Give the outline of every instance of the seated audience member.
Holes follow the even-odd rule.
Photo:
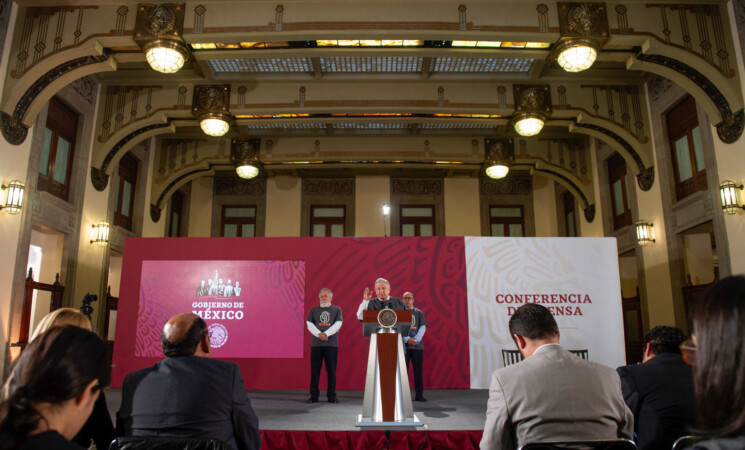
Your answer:
[[[635,431],[637,435],[636,443],[639,450],[648,450],[672,448],[673,443],[680,437],[688,434],[690,427],[694,424],[696,411],[695,406],[692,371],[683,359],[679,347],[687,338],[681,329],[668,326],[659,326],[652,329],[644,338],[646,346],[642,364],[637,364],[620,367],[617,370],[621,378],[622,390],[627,405],[634,415]]]
[[[48,449],[83,449],[70,441],[79,431],[90,415],[102,387],[108,385],[109,377],[105,343],[92,332],[73,326],[55,327],[36,337],[23,351],[10,376],[9,397],[0,404],[0,449],[20,449],[25,450]]]
[[[239,367],[233,363],[211,359],[211,351],[207,324],[198,316],[191,313],[183,313],[170,318],[163,327],[161,337],[165,359],[148,368],[133,372],[126,376],[122,388],[122,403],[117,415],[116,434],[128,436],[148,436],[200,438],[218,439],[227,442],[235,449],[259,449],[261,442],[257,418],[248,399]]]
[[[745,328],[745,276],[732,276],[719,281],[707,291],[693,309],[693,335],[691,341],[687,341],[681,348],[684,356],[693,367],[695,394],[698,416],[696,434],[704,433],[705,439],[692,447],[698,450],[738,450],[745,449],[745,340],[742,335]]]
[[[559,346],[559,329],[550,311],[542,305],[530,303],[519,307],[509,321],[509,331],[526,360],[495,371],[492,375],[484,432],[480,445],[481,449],[513,449],[530,442],[573,440],[631,438],[633,430],[633,416],[623,401],[619,377],[613,369],[584,360]]]
[[[92,413],[80,431],[72,441],[84,447],[89,447],[92,439],[98,449],[107,449],[115,436],[114,430],[103,389],[101,390]],[[71,308],[60,308],[46,315],[39,323],[31,335],[30,340],[32,341],[37,337],[53,327],[75,326],[91,332],[91,324],[89,319],[79,311]],[[0,400],[4,400],[8,395],[10,380],[9,378],[0,396]]]

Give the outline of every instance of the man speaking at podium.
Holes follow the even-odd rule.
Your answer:
[[[363,321],[363,310],[380,310],[384,309],[401,310],[405,310],[406,308],[402,300],[399,298],[389,296],[391,289],[389,282],[383,278],[378,278],[375,282],[374,286],[377,297],[372,299],[372,292],[367,286],[365,289],[363,295],[363,300],[358,310],[357,314],[358,320]]]

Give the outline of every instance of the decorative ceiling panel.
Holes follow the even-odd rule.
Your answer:
[[[517,58],[488,58],[484,57],[472,58],[450,57],[438,57],[431,60],[430,71],[435,72],[485,73],[525,73],[530,72],[534,64],[535,59]]]
[[[345,57],[324,57],[320,59],[322,72],[341,73],[392,73],[411,72],[416,73],[421,72],[422,61],[422,57],[384,57],[349,56]]]
[[[215,73],[269,73],[288,72],[292,73],[305,72],[312,72],[312,66],[310,58],[297,57],[291,58],[276,58],[242,59],[235,58],[223,59],[216,59],[208,60],[209,65],[213,69]]]

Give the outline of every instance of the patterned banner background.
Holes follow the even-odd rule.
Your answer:
[[[219,274],[226,274],[245,263],[255,264],[262,261],[305,262],[305,277],[289,276],[278,269],[266,270],[259,277],[267,278],[274,288],[254,287],[237,276],[242,289],[240,297],[245,304],[244,315],[258,317],[256,305],[272,305],[276,300],[276,290],[285,288],[295,292],[304,292],[300,323],[292,312],[283,313],[284,318],[270,324],[272,334],[254,323],[243,331],[247,337],[241,343],[247,355],[272,355],[248,358],[224,358],[240,365],[247,389],[308,389],[310,374],[310,336],[304,322],[311,308],[318,305],[318,291],[326,286],[334,292],[333,303],[342,308],[344,321],[340,331],[337,382],[337,389],[364,389],[369,339],[362,336],[362,326],[355,316],[365,287],[373,288],[375,278],[382,277],[391,281],[392,296],[401,297],[405,290],[415,293],[416,306],[424,312],[429,326],[424,339],[425,357],[424,362],[425,388],[466,388],[470,387],[465,255],[463,238],[434,237],[423,238],[204,238],[128,239],[125,244],[123,269],[116,332],[112,386],[118,387],[127,373],[153,364],[162,357],[162,352],[151,342],[169,316],[180,311],[158,307],[180,298],[181,293],[158,287],[160,277],[148,275],[153,267],[172,268],[175,272],[182,263],[185,271],[197,270],[198,274],[184,282],[183,293],[192,302],[201,280],[214,274],[217,265]],[[302,358],[283,357],[287,340],[274,338],[276,334],[301,335]],[[325,371],[322,372],[321,388],[325,387]],[[235,343],[231,331],[229,343]],[[142,303],[141,294],[149,301]]]
[[[565,348],[575,350],[588,349],[590,360],[614,367],[625,364],[619,272],[615,238],[499,238],[469,237],[465,239],[468,279],[469,341],[471,388],[489,388],[491,372],[504,366],[502,349],[517,350],[508,330],[508,322],[513,310],[526,302],[540,303],[552,311],[560,329],[560,342]]]

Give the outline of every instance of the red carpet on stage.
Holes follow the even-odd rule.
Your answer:
[[[453,449],[466,450],[477,449],[484,430],[431,431],[393,431],[390,435],[390,447],[386,446],[386,437],[384,431],[304,431],[282,430],[261,430],[262,442],[261,450],[295,449],[299,450],[314,449],[364,450],[389,448],[393,450],[414,449]]]

